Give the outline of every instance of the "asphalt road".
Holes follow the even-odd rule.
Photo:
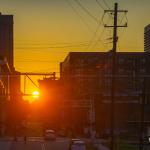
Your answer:
[[[24,140],[20,140],[16,142],[7,140],[3,141],[0,141],[0,150],[68,150],[69,146],[69,141],[68,139],[60,138],[56,139],[56,141],[44,141],[43,139],[39,138],[32,138],[28,139],[28,140],[26,144],[22,141]]]

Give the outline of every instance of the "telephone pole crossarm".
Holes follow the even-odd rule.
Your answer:
[[[127,24],[127,23],[124,25],[120,25],[116,27],[128,27]],[[109,28],[109,27],[113,27],[115,26],[110,26],[105,24],[104,27]]]
[[[117,28],[122,28],[127,27],[127,23],[126,23],[123,25],[118,25],[118,13],[126,13],[129,11],[127,10],[118,10],[118,3],[115,3],[114,8],[114,10],[104,10],[104,13],[110,13],[108,12],[113,13],[114,17],[114,24],[113,25],[109,25],[105,24],[104,27],[107,28],[113,28],[113,49],[112,49],[115,53],[116,51],[117,43],[118,39],[117,32]]]
[[[120,12],[126,13],[129,11],[127,10],[119,10],[116,12],[122,13]],[[113,10],[104,10],[104,13],[110,12],[113,13],[115,11]]]

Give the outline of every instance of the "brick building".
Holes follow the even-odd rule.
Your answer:
[[[60,65],[60,78],[65,84],[67,88],[70,95],[67,100],[71,103],[78,103],[78,108],[82,108],[84,105],[83,101],[89,101],[89,106],[86,110],[87,113],[85,113],[85,109],[79,109],[86,114],[83,118],[85,119],[83,126],[86,126],[86,122],[88,124],[90,120],[91,108],[94,107],[93,123],[96,128],[99,132],[105,132],[109,130],[110,124],[110,111],[112,80],[112,52],[70,52],[66,58]],[[149,54],[142,52],[117,52],[116,55],[115,86],[114,96],[115,104],[115,128],[118,129],[128,127],[128,120],[139,120],[140,114],[141,102],[144,86],[146,89],[146,103],[150,105],[149,98],[149,81],[150,70],[148,67],[150,63],[150,58]]]

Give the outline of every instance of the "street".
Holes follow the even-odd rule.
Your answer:
[[[67,139],[61,138],[57,138],[56,141],[45,141],[41,138],[28,138],[28,140],[26,144],[25,144],[23,140],[20,139],[20,140],[16,142],[14,141],[7,140],[3,141],[0,141],[0,150],[68,150],[69,146],[69,140]]]

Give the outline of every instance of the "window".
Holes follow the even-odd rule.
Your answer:
[[[119,61],[119,65],[120,64],[124,63],[124,58],[119,58],[118,63]]]

